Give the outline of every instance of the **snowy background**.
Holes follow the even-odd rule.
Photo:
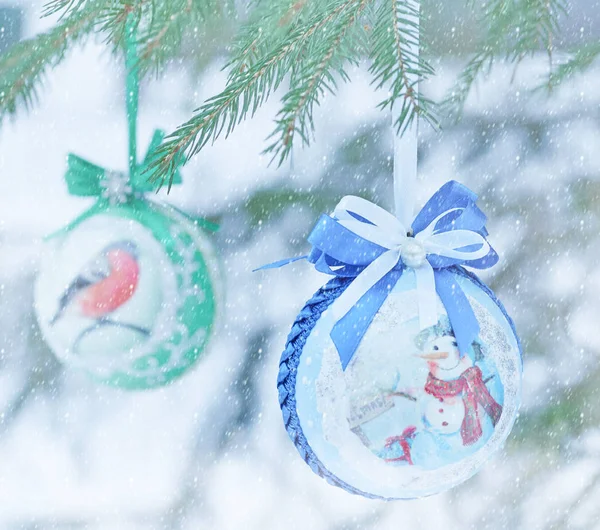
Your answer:
[[[293,318],[324,279],[304,263],[265,273],[250,273],[255,266],[306,251],[305,238],[318,214],[331,209],[343,194],[358,193],[390,208],[392,143],[389,119],[374,108],[381,95],[373,93],[364,69],[356,69],[336,99],[329,97],[318,112],[316,141],[310,149],[295,149],[292,161],[277,170],[260,155],[276,109],[273,103],[184,168],[184,184],[159,198],[221,223],[215,242],[223,261],[227,296],[219,331],[208,354],[192,372],[167,388],[135,394],[97,386],[82,374],[62,366],[42,341],[32,309],[34,283],[43,236],[68,222],[91,203],[68,195],[63,177],[66,153],[73,152],[109,168],[125,169],[127,144],[123,97],[123,69],[100,43],[88,42],[48,77],[39,107],[0,128],[0,529],[202,529],[330,530],[422,528],[427,529],[600,529],[600,411],[596,411],[600,383],[598,325],[600,300],[600,70],[575,79],[549,99],[542,93],[531,94],[545,68],[545,59],[532,59],[518,68],[513,85],[514,66],[500,66],[472,95],[461,123],[437,134],[421,131],[421,200],[426,198],[445,181],[454,177],[476,191],[489,218],[490,240],[503,258],[498,266],[482,275],[503,301],[521,333],[525,354],[523,409],[505,449],[474,478],[453,491],[427,499],[387,504],[353,497],[317,478],[298,456],[283,427],[275,383],[280,353]],[[197,75],[178,67],[142,88],[139,150],[144,153],[155,127],[170,129],[188,117],[196,105],[224,85],[219,47]],[[449,87],[461,60],[444,56],[436,65],[441,75],[426,88],[436,98]],[[571,18],[572,34],[600,32],[586,16],[595,2],[582,2]],[[38,20],[40,1],[25,3],[24,36],[33,35],[53,22]]]

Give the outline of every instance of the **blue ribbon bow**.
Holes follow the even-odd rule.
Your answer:
[[[329,309],[334,320],[331,337],[338,351],[343,369],[347,367],[375,315],[405,270],[412,269],[416,275],[420,328],[425,329],[438,323],[437,294],[443,303],[455,335],[461,355],[465,354],[479,334],[479,326],[469,302],[449,268],[455,265],[464,265],[479,269],[489,268],[498,262],[498,256],[487,241],[486,217],[475,204],[477,195],[454,180],[442,186],[429,200],[413,220],[409,231],[391,214],[370,202],[357,197],[347,196],[340,201],[332,216],[322,215],[308,239],[313,247],[309,255],[278,262],[261,268],[276,268],[305,257],[319,271],[330,275],[354,278],[350,285],[333,303]]]

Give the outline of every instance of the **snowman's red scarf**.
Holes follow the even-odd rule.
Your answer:
[[[458,379],[447,381],[436,378],[430,372],[425,387],[425,391],[437,398],[443,398],[461,396],[464,404],[465,414],[461,427],[461,434],[464,445],[473,445],[482,435],[482,429],[478,414],[478,405],[482,406],[485,411],[490,417],[495,427],[502,413],[502,406],[497,403],[491,395],[486,387],[479,367],[474,366],[467,369]]]

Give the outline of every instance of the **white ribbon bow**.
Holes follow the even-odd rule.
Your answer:
[[[366,267],[350,284],[347,288],[332,304],[329,309],[331,317],[336,321],[341,320],[359,301],[366,293],[395,267],[400,260],[415,273],[416,281],[420,328],[425,329],[438,323],[437,300],[434,271],[426,256],[431,254],[468,261],[483,258],[490,252],[490,246],[486,239],[477,232],[462,229],[436,232],[435,227],[443,217],[464,208],[452,208],[439,215],[423,230],[412,237],[408,235],[408,230],[397,218],[382,208],[364,199],[354,196],[345,196],[337,205],[332,215],[340,224],[360,237],[380,246],[387,250]],[[480,245],[480,249],[473,251],[458,250],[473,245]],[[356,214],[374,224],[368,224],[357,219],[348,212]]]

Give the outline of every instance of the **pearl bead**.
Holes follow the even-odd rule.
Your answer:
[[[409,238],[402,244],[401,251],[401,259],[407,267],[414,268],[420,267],[426,261],[426,253],[422,244],[417,240],[413,238]]]

